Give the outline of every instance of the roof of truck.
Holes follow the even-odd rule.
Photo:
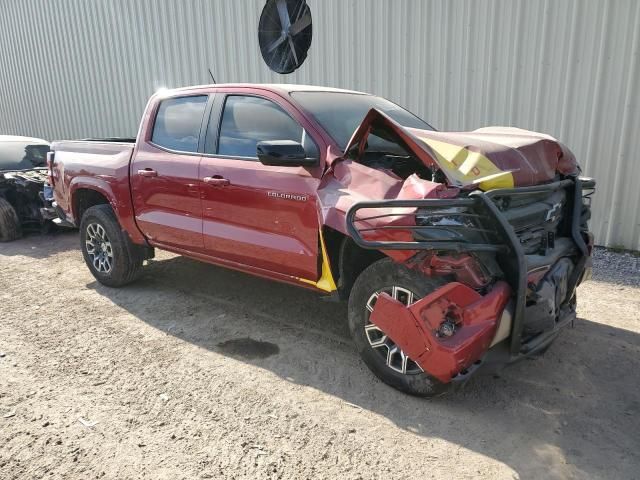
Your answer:
[[[41,139],[32,137],[21,136],[9,135],[0,135],[0,142],[18,142],[36,144],[50,144],[45,140]]]
[[[166,93],[171,94],[175,92],[183,92],[193,90],[197,90],[205,88],[223,88],[227,87],[240,88],[261,88],[276,91],[283,93],[288,93],[296,91],[336,92],[341,93],[345,93],[366,94],[366,93],[357,91],[321,86],[294,84],[278,84],[256,83],[229,83],[225,84],[213,84],[192,86],[173,89],[168,90]]]

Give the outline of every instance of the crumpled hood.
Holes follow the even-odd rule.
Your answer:
[[[360,149],[364,148],[367,135],[372,132],[385,137],[394,137],[404,143],[406,148],[417,156],[430,168],[440,168],[452,186],[463,187],[473,187],[485,190],[535,185],[553,181],[558,174],[568,175],[580,173],[574,156],[565,146],[549,135],[511,127],[487,127],[468,132],[441,132],[408,128],[402,126],[380,111],[371,109],[354,134],[346,150],[350,150],[358,145]]]
[[[534,185],[552,181],[558,173],[567,175],[578,173],[578,168],[574,156],[565,146],[549,135],[511,127],[487,127],[468,132],[442,132],[408,129],[423,145],[426,151],[438,164],[452,181],[461,186],[476,185],[483,190]]]

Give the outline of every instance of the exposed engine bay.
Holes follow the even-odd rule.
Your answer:
[[[410,175],[415,174],[421,179],[426,180],[433,180],[433,170],[425,165],[425,163],[412,153],[410,149],[404,143],[401,138],[388,129],[382,128],[372,129],[369,135],[362,151],[357,148],[353,148],[349,153],[352,158],[357,160],[361,164],[374,169],[390,172],[401,179],[406,180]]]
[[[366,151],[360,159],[360,163],[373,169],[391,172],[398,177],[404,180],[408,178],[410,175],[415,174],[422,179],[428,180],[432,180],[432,171],[428,168],[418,159],[410,155],[404,155],[396,153],[377,151]]]
[[[31,230],[36,230],[48,227],[53,216],[44,215],[45,207],[44,190],[47,183],[48,173],[46,166],[46,156],[50,149],[48,141],[36,138],[8,135],[0,135],[0,241],[11,241],[20,237],[24,229]]]
[[[47,179],[47,172],[46,168],[37,168],[32,170],[10,171],[0,172],[0,198],[3,198],[10,203],[13,207],[23,228],[39,228],[45,223],[40,210],[44,207],[42,195],[43,189]]]

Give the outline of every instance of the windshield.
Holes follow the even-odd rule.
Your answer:
[[[46,167],[46,155],[50,147],[46,144],[34,144],[22,141],[2,141],[0,144],[0,171],[5,170],[15,170],[30,169],[36,167]]]
[[[340,147],[344,150],[354,132],[370,109],[374,107],[405,127],[427,130],[435,130],[429,124],[405,109],[383,98],[370,95],[354,93],[321,91],[321,92],[298,91],[290,93],[292,97],[315,118]]]

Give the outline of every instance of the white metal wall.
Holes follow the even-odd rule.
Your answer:
[[[284,77],[270,72],[261,59],[257,39],[257,24],[264,0],[90,0],[0,0],[0,133],[31,135],[49,139],[134,135],[147,97],[157,88],[209,83],[208,67],[219,82],[297,82],[357,89],[383,95],[409,108],[440,129],[471,129],[488,125],[514,125],[553,134],[572,148],[587,174],[597,178],[599,185],[595,206],[593,227],[598,243],[640,249],[640,74],[639,70],[640,0],[308,0],[313,14],[314,38],[307,62],[295,73]]]

